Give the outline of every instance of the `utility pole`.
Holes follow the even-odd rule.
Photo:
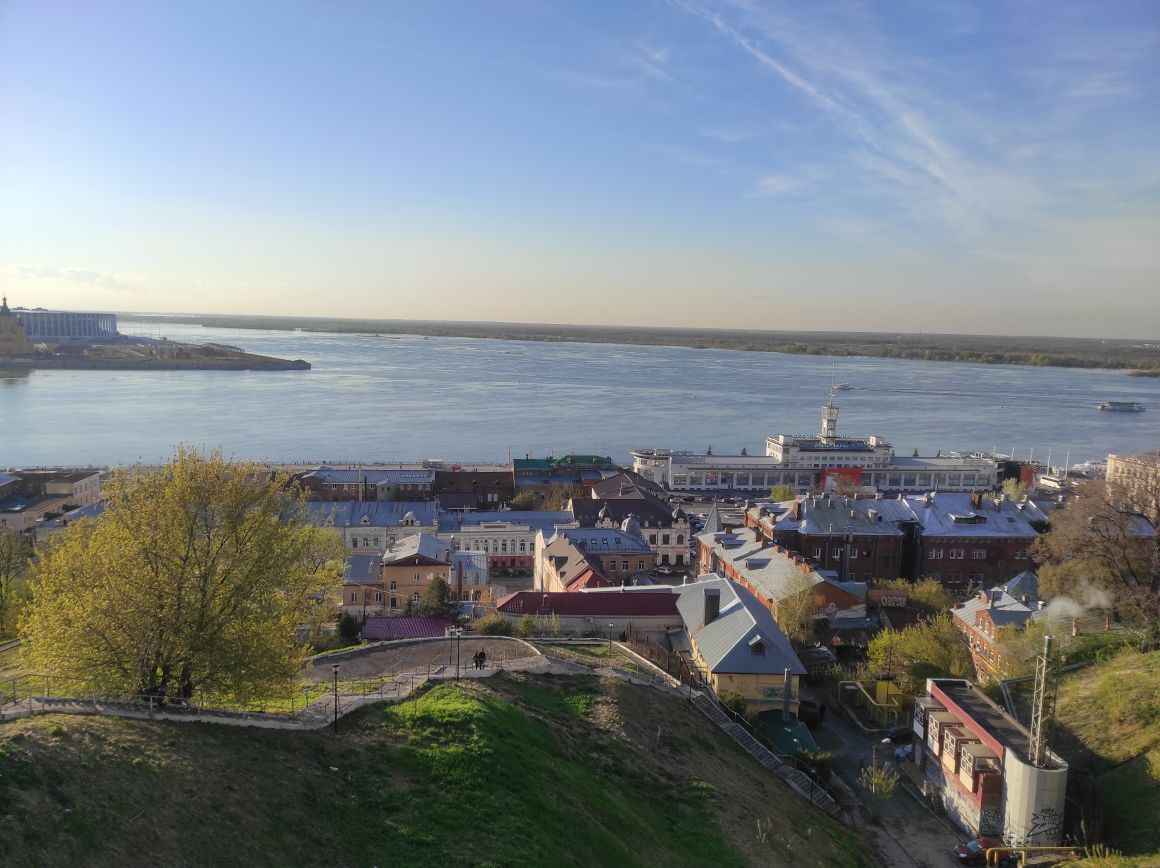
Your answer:
[[[339,708],[338,693],[338,681],[339,663],[332,664],[333,680],[333,701],[334,705],[333,728],[333,733],[337,736],[338,728],[338,712]]]

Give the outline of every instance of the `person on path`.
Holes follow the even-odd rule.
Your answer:
[[[486,661],[487,656],[485,650],[481,649],[478,654],[479,660],[479,666],[480,670],[485,669]]]
[[[477,670],[481,668],[480,657],[481,652],[477,652],[473,657],[473,668]]]

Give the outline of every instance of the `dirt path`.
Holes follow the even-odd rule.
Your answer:
[[[428,642],[380,648],[348,655],[332,655],[321,659],[303,674],[310,680],[320,681],[332,678],[331,663],[339,663],[339,680],[373,677],[390,672],[411,672],[449,666],[455,668],[451,639],[433,639]],[[539,656],[535,650],[521,641],[499,637],[466,637],[458,644],[459,664],[463,671],[472,669],[472,656],[482,649],[491,663],[502,665],[508,661],[528,659]]]

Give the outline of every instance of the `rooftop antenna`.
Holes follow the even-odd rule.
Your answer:
[[[1032,704],[1031,733],[1029,752],[1029,762],[1039,769],[1047,764],[1048,744],[1048,730],[1054,715],[1056,691],[1055,673],[1051,661],[1052,635],[1044,636],[1043,651],[1036,659]]]

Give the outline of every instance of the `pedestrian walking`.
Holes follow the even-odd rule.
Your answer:
[[[481,670],[486,668],[486,660],[487,656],[485,651],[482,648],[479,652],[479,667]]]

